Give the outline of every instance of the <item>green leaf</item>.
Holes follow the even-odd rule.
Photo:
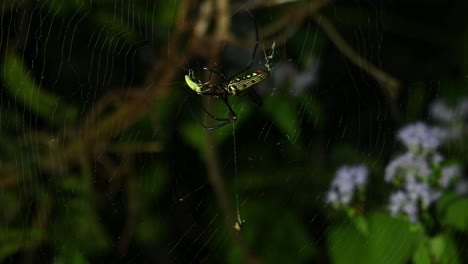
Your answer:
[[[426,242],[428,241],[424,240],[421,240],[413,256],[413,260],[412,258],[414,264],[422,264],[431,263],[431,253],[428,246]]]
[[[264,102],[263,111],[269,115],[273,122],[283,133],[286,137],[294,142],[298,138],[300,129],[296,114],[296,109],[294,109],[294,105],[283,97],[276,96],[278,97],[267,97]]]
[[[140,185],[139,189],[142,197],[142,202],[149,201],[153,202],[157,200],[165,189],[168,180],[169,174],[166,162],[157,161],[149,164],[146,164],[138,170]]]
[[[60,16],[69,15],[75,8],[74,4],[69,1],[43,1],[42,7],[49,9],[48,13],[49,12],[54,16]]]
[[[407,118],[407,120],[411,122],[413,120],[420,118],[424,115],[423,111],[425,110],[426,104],[427,92],[427,88],[425,83],[419,82],[421,83],[414,83],[410,88],[409,86],[409,90],[410,96],[409,94],[408,100],[412,100],[407,104],[409,106],[408,107],[406,111],[405,118]]]
[[[442,234],[433,238],[430,242],[431,247],[433,255],[435,259],[435,263],[442,263],[440,264],[448,263],[455,264],[460,262],[456,245],[453,240],[450,236],[446,234]]]
[[[140,219],[136,225],[136,229],[135,236],[136,240],[143,244],[147,244],[148,245],[153,244],[158,242],[158,239],[163,237],[163,224],[161,220],[157,216],[153,215],[148,215]]]
[[[10,241],[9,243],[0,245],[0,262],[3,263],[7,263],[6,260],[8,257],[12,255],[21,250],[21,248],[25,247],[25,245],[26,243],[22,241]]]
[[[220,146],[226,140],[233,137],[233,129],[237,129],[235,133],[249,117],[253,111],[252,108],[243,104],[242,100],[236,100],[239,98],[231,98],[232,103],[230,103],[233,109],[236,113],[238,117],[237,121],[214,130],[207,130],[194,118],[186,122],[182,126],[182,133],[183,137],[187,143],[199,151],[201,159],[204,160],[207,154],[207,147],[211,147],[213,146],[208,146],[206,133],[210,133],[213,135],[215,143]],[[228,111],[225,105],[218,100],[213,99],[209,112],[216,117],[228,117]],[[208,126],[214,126],[221,123],[213,120],[202,110],[201,111],[204,115],[198,115],[200,122]]]
[[[452,199],[452,203],[447,204],[447,207],[444,214],[441,216],[442,222],[445,225],[450,226],[461,231],[468,231],[468,198],[463,199],[453,200]]]
[[[84,264],[89,263],[86,258],[80,250],[80,249],[72,245],[67,243],[67,244],[59,246],[60,249],[58,254],[54,257],[53,263],[56,264]]]
[[[178,9],[179,1],[161,1],[163,2],[158,2],[158,5],[156,9],[155,9],[157,13],[153,16],[158,20],[158,25],[164,26],[168,26],[173,25],[175,20],[178,17],[173,13]]]
[[[304,223],[301,223],[293,211],[283,207],[280,203],[268,202],[264,200],[257,202],[250,200],[246,205],[239,208],[241,220],[245,220],[244,226],[241,232],[246,241],[254,251],[261,255],[265,263],[310,263],[314,256],[316,257],[319,253],[313,242],[308,236],[307,228]],[[242,256],[236,247],[231,246],[228,259],[232,263],[242,263]],[[226,223],[222,221],[223,226]],[[273,214],[270,212],[278,212]]]
[[[58,196],[56,210],[54,213],[55,217],[55,223],[51,226],[49,232],[51,240],[60,244],[64,243],[68,246],[78,248],[81,253],[88,255],[101,253],[108,249],[110,245],[110,241],[102,222],[94,207],[93,193],[91,187],[92,178],[82,177],[72,177],[61,177],[66,180],[60,181],[58,185],[62,189],[60,194],[64,196]]]
[[[299,64],[302,66],[308,65],[310,62],[310,58],[316,57],[320,57],[320,53],[322,52],[324,45],[324,37],[322,32],[319,29],[315,28],[311,31],[308,29],[301,29],[297,30],[293,37],[288,41],[288,45],[291,46],[292,51],[296,52],[295,57],[300,59]]]
[[[309,122],[313,122],[317,128],[319,128],[323,127],[325,121],[324,118],[320,104],[315,97],[311,96],[304,96],[303,99],[302,103],[302,107],[306,113],[307,115],[305,116],[306,120],[304,121]]]
[[[115,17],[115,14],[101,11],[99,11],[93,16],[95,26],[98,28],[103,28],[104,30],[102,31],[103,37],[99,38],[107,45],[114,48],[115,47],[121,45],[121,40],[124,40],[129,43],[133,44],[137,42],[139,38],[138,34],[134,28],[132,28],[130,24],[131,22]]]
[[[183,137],[187,143],[197,150],[198,150],[201,160],[205,160],[207,156],[207,143],[206,136],[207,135],[203,134],[208,132],[199,124],[195,121],[193,122],[189,122],[184,124],[181,131]],[[209,130],[208,133],[210,133]]]
[[[361,215],[357,215],[359,216],[353,217],[353,221],[357,230],[364,235],[369,235],[369,226],[367,221],[365,217]]]
[[[22,249],[35,244],[37,242],[42,238],[44,234],[40,230],[32,229],[21,229],[11,228],[5,227],[7,228],[0,228],[0,262],[3,263],[9,257]]]
[[[2,77],[5,83],[5,86],[8,93],[32,112],[54,124],[63,126],[64,120],[74,120],[77,118],[78,110],[67,105],[58,98],[43,88],[37,85],[30,72],[18,56],[9,52],[4,60],[2,67],[4,74]]]
[[[332,229],[329,236],[328,245],[331,257],[333,263],[350,263],[350,260],[359,260],[359,263],[405,263],[409,261],[416,245],[421,236],[420,232],[414,232],[410,231],[410,223],[381,214],[372,214],[369,218],[369,236],[365,236],[352,225],[340,225]]]

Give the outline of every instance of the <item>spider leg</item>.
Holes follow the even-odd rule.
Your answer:
[[[226,80],[227,78],[224,74],[219,71],[214,69],[214,68],[203,67],[203,70],[211,72],[210,73],[210,80],[211,78],[212,73],[216,73],[217,74],[223,78],[223,80]]]
[[[250,89],[252,96],[253,101],[256,105],[260,107],[263,103],[262,100],[255,90],[256,89],[251,88],[253,89]]]
[[[229,121],[232,119],[230,118],[220,118],[216,117],[207,111],[205,107],[202,104],[201,106],[205,113],[213,119],[217,121],[224,122]]]
[[[215,126],[206,128],[208,130],[214,130],[218,128],[222,127],[236,121],[237,120],[237,116],[229,104],[227,100],[227,98],[221,98],[221,99],[224,103],[228,109],[229,111],[229,119],[225,119],[226,121],[222,123]],[[216,120],[218,120],[217,118]]]
[[[216,117],[212,114],[202,105],[201,106],[204,111],[208,116],[217,121],[221,122],[223,122],[219,124],[211,127],[206,126],[203,122],[202,123],[199,119],[195,114],[192,109],[192,106],[190,109],[193,116],[198,123],[207,130],[214,130],[218,128],[222,127],[233,122],[237,120],[237,116],[232,108],[229,104],[227,100],[228,99],[223,97],[219,99],[221,99],[228,109],[229,111],[229,118],[220,118]]]
[[[211,114],[202,106],[203,110],[212,118],[218,121],[223,121],[225,122],[221,124],[221,126],[210,127],[206,126],[203,122],[202,123],[193,111],[192,108],[190,108],[192,116],[193,116],[201,126],[207,130],[212,130],[225,125],[228,124],[229,119],[220,119],[215,117]]]
[[[246,10],[248,15],[249,15],[253,22],[255,27],[255,38],[256,36],[254,48],[249,62],[246,67],[245,67],[241,70],[235,74],[230,77],[229,79],[231,79],[235,77],[249,69],[252,68],[255,58],[259,40],[258,27],[257,23],[255,19],[251,13],[247,10]]]

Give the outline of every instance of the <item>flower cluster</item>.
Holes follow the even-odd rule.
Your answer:
[[[431,105],[430,112],[431,117],[438,121],[440,126],[430,126],[423,122],[416,122],[403,127],[396,133],[396,139],[405,147],[405,151],[392,159],[385,167],[384,180],[393,186],[394,192],[390,195],[388,207],[391,215],[395,217],[403,215],[409,218],[412,222],[416,222],[427,213],[427,210],[447,192],[455,192],[462,194],[468,194],[468,181],[462,179],[462,168],[456,164],[457,160],[451,159],[446,160],[439,150],[446,143],[458,139],[465,135],[468,127],[468,104],[468,98],[463,98],[455,107],[451,108],[442,101],[437,101]],[[326,201],[336,207],[347,208],[356,198],[363,199],[364,189],[367,182],[368,170],[365,166],[344,166],[337,171],[328,191]]]
[[[460,99],[456,105],[452,107],[448,106],[445,102],[441,100],[437,100],[431,104],[429,112],[430,116],[441,124],[445,128],[447,135],[449,139],[458,139],[462,137],[465,124],[468,119],[468,98],[465,97]]]
[[[421,153],[430,152],[436,150],[443,142],[447,137],[446,131],[436,127],[430,127],[425,124],[421,122],[414,123],[416,124],[411,124],[401,129],[398,133],[397,138],[410,150],[414,152],[423,152]]]
[[[389,203],[389,209],[392,216],[403,215],[407,215],[411,221],[416,222],[419,218],[421,212],[428,209],[433,203],[437,201],[446,189],[453,187],[461,175],[460,167],[456,165],[450,165],[444,164],[444,157],[436,150],[448,139],[446,131],[437,127],[431,127],[421,122],[419,122],[402,128],[397,134],[397,139],[407,148],[407,152],[394,158],[387,166],[385,170],[385,181],[390,183],[397,187],[397,191],[390,196]]]
[[[362,191],[367,182],[368,176],[368,171],[367,167],[360,165],[355,166],[344,166],[338,169],[332,182],[326,198],[327,202],[337,207],[341,205],[349,205],[353,199],[355,195],[356,191]]]

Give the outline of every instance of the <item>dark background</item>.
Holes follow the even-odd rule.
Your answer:
[[[0,40],[2,86],[0,97],[0,259],[6,263],[95,263],[111,261],[125,263],[307,263],[324,262],[405,263],[413,259],[419,241],[432,235],[411,232],[406,220],[385,216],[389,187],[383,183],[383,171],[390,158],[402,147],[395,142],[395,131],[404,124],[418,120],[431,121],[427,118],[428,104],[438,97],[453,102],[467,94],[468,62],[468,3],[464,1],[237,1],[18,1],[8,0],[1,3]],[[269,53],[275,40],[275,48],[270,77],[254,88],[264,103],[258,107],[249,92],[228,99],[238,116],[238,122],[207,132],[197,121],[214,125],[201,106],[218,117],[228,116],[227,110],[220,100],[197,95],[186,86],[184,76],[191,68],[203,82],[209,79],[202,67],[214,67],[228,77],[246,66],[253,51],[255,28],[247,9],[258,23],[259,47],[252,67],[246,74],[265,66],[264,50]],[[378,230],[369,237],[356,237],[351,218],[326,206],[324,196],[336,169],[343,164],[366,164],[372,172],[367,198],[361,212]],[[466,232],[450,233],[457,260],[466,258]],[[465,147],[463,143],[458,150],[445,150],[466,163]],[[239,215],[246,221],[240,234],[231,228]],[[448,234],[442,229],[430,232]],[[218,75],[211,82],[221,82]]]

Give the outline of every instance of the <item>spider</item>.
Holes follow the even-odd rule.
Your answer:
[[[237,120],[237,116],[228,101],[228,97],[232,95],[237,95],[266,79],[270,73],[270,65],[268,60],[272,58],[273,53],[266,57],[265,69],[260,68],[253,72],[246,73],[252,68],[255,58],[259,40],[258,27],[256,22],[252,15],[249,13],[255,25],[255,43],[251,57],[247,65],[240,71],[229,77],[227,77],[220,72],[211,68],[204,67],[203,70],[210,72],[209,80],[204,83],[194,77],[194,73],[193,70],[189,70],[188,75],[185,75],[185,80],[190,89],[194,91],[199,95],[205,96],[209,96],[213,98],[220,99],[226,106],[229,112],[229,118],[220,118],[216,117],[210,113],[204,108],[203,109],[211,118],[222,123],[211,127],[206,126],[195,117],[204,128],[208,130],[214,130],[231,123]],[[218,74],[222,80],[217,83],[211,83],[210,80],[213,73]],[[252,91],[257,100],[260,101],[258,96],[252,88]]]

